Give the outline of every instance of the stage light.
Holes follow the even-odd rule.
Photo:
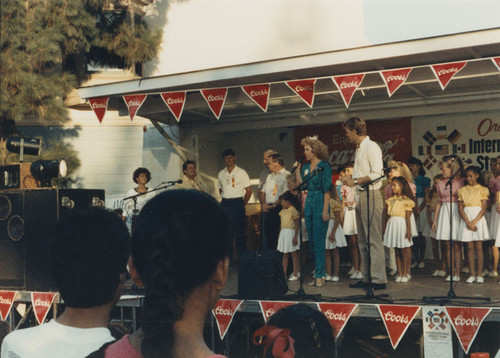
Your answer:
[[[20,137],[9,137],[6,142],[6,147],[9,152],[16,153],[20,154],[20,162],[23,162],[24,158],[24,154],[29,155],[38,156],[40,151],[41,145],[41,140],[36,138]]]
[[[46,187],[50,186],[51,179],[59,177],[64,178],[67,174],[67,165],[65,160],[37,160],[31,164],[30,170],[32,175],[36,180],[40,182],[42,187]]]

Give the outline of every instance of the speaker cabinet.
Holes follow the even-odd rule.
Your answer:
[[[87,207],[95,205],[104,205],[104,190],[82,189],[28,189],[26,190],[12,190],[0,191],[0,289],[8,289],[38,291],[57,291],[56,287],[52,277],[50,250],[53,242],[54,232],[57,222],[75,208]]]

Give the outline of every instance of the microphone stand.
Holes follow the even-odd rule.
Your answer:
[[[304,283],[305,271],[305,266],[302,261],[304,245],[302,230],[302,218],[304,210],[302,203],[302,191],[304,186],[308,182],[314,177],[324,170],[324,168],[317,168],[312,171],[307,179],[303,179],[303,182],[297,186],[296,191],[297,189],[298,198],[300,207],[299,218],[299,240],[300,244],[299,255],[300,271],[299,285],[300,285],[299,289],[296,293],[284,296],[285,299],[294,300],[308,300],[308,299],[317,301],[321,300],[321,294],[306,294],[303,287]]]
[[[367,276],[367,282],[365,287],[366,295],[356,295],[334,298],[333,301],[370,300],[376,299],[380,300],[384,302],[392,303],[394,300],[390,299],[388,294],[383,294],[375,295],[374,293],[371,272],[371,253],[370,230],[371,223],[370,214],[370,186],[385,177],[385,173],[379,177],[360,186],[366,190],[367,196],[367,216],[368,230],[366,234],[367,248],[368,249],[367,262],[368,269]]]
[[[453,299],[463,299],[478,300],[491,301],[491,297],[485,297],[457,296],[453,289],[453,282],[454,284],[453,275],[453,269],[454,243],[452,238],[453,220],[453,204],[452,200],[453,186],[453,181],[455,177],[460,170],[459,167],[450,177],[445,186],[449,186],[449,205],[450,232],[449,236],[450,254],[449,252],[450,260],[450,279],[449,290],[447,296],[424,296],[423,299],[427,303],[431,303],[437,300],[441,306],[446,303],[451,303]],[[461,256],[460,258],[455,258],[461,260]],[[459,273],[457,271],[457,276]]]
[[[134,203],[134,208],[132,212],[132,216],[131,231],[133,231],[135,224],[136,219],[139,213],[139,211],[137,208],[137,198],[144,195],[160,190],[168,188],[175,185],[176,184],[180,182],[178,181],[169,181],[160,184],[156,187],[143,193],[139,193],[125,198],[122,200],[124,201],[132,199]]]

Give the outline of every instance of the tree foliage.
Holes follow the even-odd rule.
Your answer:
[[[127,67],[153,59],[157,52],[161,38],[161,31],[149,30],[142,21],[138,21],[126,8],[114,7],[111,11],[109,4],[115,2],[107,0],[27,0],[21,1],[1,0],[0,46],[1,50],[0,83],[0,117],[2,121],[11,120],[35,119],[62,122],[68,117],[63,102],[70,90],[87,78],[86,65],[91,62],[110,66]]]

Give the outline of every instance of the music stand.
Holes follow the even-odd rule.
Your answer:
[[[491,297],[482,297],[460,296],[456,295],[453,289],[453,282],[454,284],[453,275],[453,259],[454,251],[452,235],[453,223],[452,193],[453,191],[453,180],[460,170],[460,166],[450,177],[445,186],[449,186],[449,203],[450,232],[449,236],[450,252],[450,279],[449,290],[447,296],[428,296],[430,297],[423,296],[423,300],[427,303],[438,301],[441,306],[445,303],[450,303],[454,299],[463,299],[478,300],[491,301]],[[454,160],[460,160],[458,157]]]

